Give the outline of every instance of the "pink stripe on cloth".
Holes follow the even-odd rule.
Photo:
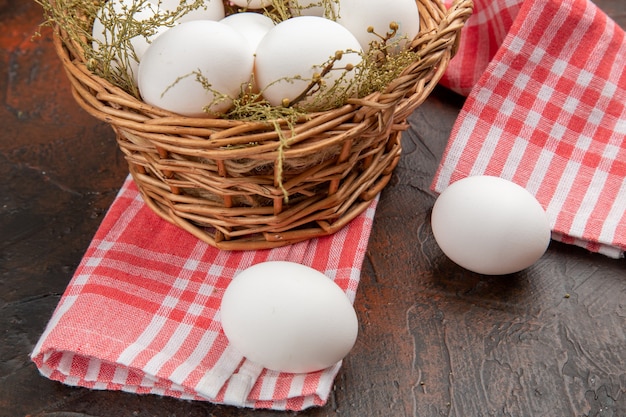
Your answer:
[[[135,185],[128,177],[100,226],[31,356],[41,373],[48,378],[70,385],[96,389],[119,390],[137,393],[165,395],[183,399],[202,400],[245,407],[296,410],[325,404],[341,363],[322,371],[301,375],[269,371],[247,360],[230,346],[221,328],[219,311],[222,294],[233,276],[250,265],[269,260],[287,260],[311,266],[336,281],[353,303],[355,297],[377,202],[373,201],[367,210],[334,235],[271,250],[225,252],[218,250],[156,216],[144,203]]]
[[[518,12],[507,35],[469,94],[454,127],[432,186],[435,191],[442,192],[450,183],[467,176],[484,174],[500,176],[522,185],[537,197],[550,217],[554,239],[586,248],[614,258],[623,257],[626,249],[626,41],[624,31],[589,0],[518,0],[510,3],[511,14]],[[460,49],[461,61],[473,76],[483,68],[483,61],[473,59]],[[491,23],[476,18],[469,33],[492,32]],[[449,84],[460,76],[453,67],[447,75]],[[494,45],[478,44],[478,48],[492,50]],[[480,38],[466,36],[466,44]],[[490,42],[497,42],[497,37],[489,37]]]

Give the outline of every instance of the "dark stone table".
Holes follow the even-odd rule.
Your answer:
[[[467,272],[446,259],[434,241],[428,219],[435,197],[428,187],[463,99],[440,88],[410,118],[412,129],[403,137],[404,153],[390,186],[382,193],[355,305],[360,321],[360,333],[355,347],[343,364],[327,406],[299,413],[308,416],[626,416],[626,261],[614,260],[571,246],[553,242],[544,257],[528,270],[505,277],[489,277]],[[245,410],[206,403],[68,387],[40,376],[28,357],[128,170],[109,126],[92,119],[73,102],[59,61],[53,51],[49,30],[44,30],[42,37],[32,40],[41,19],[41,9],[32,1],[0,0],[0,214],[0,415],[41,417],[132,416],[279,416],[293,413]],[[603,0],[596,3],[625,28],[626,16],[623,0]]]

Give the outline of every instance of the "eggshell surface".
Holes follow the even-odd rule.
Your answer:
[[[472,176],[457,181],[449,186],[439,195],[433,207],[431,219],[432,228],[435,239],[442,251],[453,261],[468,270],[487,275],[502,275],[520,271],[534,264],[545,252],[550,241],[551,233],[549,220],[543,208],[533,195],[524,188],[510,181],[495,176]]]
[[[258,45],[268,31],[274,27],[274,22],[268,17],[260,13],[250,12],[241,12],[239,13],[234,13],[222,19],[221,22],[230,26],[244,36],[248,42],[250,47],[250,53],[254,54]]]
[[[280,106],[284,100],[293,101],[306,89],[314,75],[323,71],[323,65],[328,64],[337,51],[344,51],[342,58],[333,64],[334,69],[324,76],[324,89],[342,86],[347,90],[355,72],[342,70],[349,64],[355,66],[362,61],[360,42],[345,28],[331,20],[316,16],[297,16],[279,23],[266,34],[257,47],[255,66],[256,79],[265,99],[273,106]],[[314,98],[308,98],[297,105],[313,102]]]
[[[371,42],[381,39],[375,34],[383,36],[390,30],[390,23],[395,22],[399,27],[395,38],[398,42],[398,46],[402,46],[408,40],[414,39],[419,32],[420,25],[418,8],[415,0],[338,0],[338,17],[337,22],[349,29],[359,41],[365,51],[369,50]],[[370,25],[377,34],[367,32]]]
[[[207,105],[212,114],[227,111],[232,105],[232,99],[240,94],[243,84],[248,82],[252,73],[254,58],[248,52],[246,39],[234,29],[222,23],[209,20],[196,20],[182,23],[170,29],[158,37],[146,51],[140,63],[138,82],[141,96],[146,103],[186,116],[198,117],[208,114],[202,109]]]
[[[350,301],[342,289],[332,280],[317,270],[297,263],[282,261],[270,261],[254,265],[236,275],[223,294],[221,306],[221,320],[224,332],[230,343],[248,359],[269,369],[281,372],[302,373],[317,371],[335,365],[347,355],[354,345],[358,331],[357,316]]]

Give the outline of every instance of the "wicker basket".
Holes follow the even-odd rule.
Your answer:
[[[457,0],[449,10],[436,0],[416,0],[420,14],[420,32],[411,45],[421,56],[382,92],[352,101],[340,108],[314,114],[296,124],[295,129],[284,127],[289,146],[283,148],[274,124],[231,120],[182,117],[146,104],[91,73],[61,30],[55,31],[55,46],[70,80],[74,97],[82,108],[95,117],[110,124],[116,133],[118,143],[128,162],[130,172],[148,206],[162,218],[186,230],[202,240],[220,249],[235,250],[272,248],[336,232],[363,211],[388,182],[401,154],[400,133],[408,127],[406,119],[428,96],[439,80],[456,51],[461,29],[472,11],[472,0]],[[279,161],[279,147],[283,153]],[[285,189],[289,197],[285,203]]]

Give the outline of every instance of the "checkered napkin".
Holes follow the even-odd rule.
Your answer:
[[[439,193],[449,184],[466,176],[482,174],[496,175],[520,184],[533,193],[546,210],[551,221],[554,239],[584,247],[614,258],[623,257],[626,246],[626,38],[623,30],[591,2],[586,0],[475,0],[475,13],[467,22],[458,54],[452,62],[442,83],[462,94],[469,94],[455,125],[432,186]]]
[[[32,354],[32,358],[43,376],[74,386],[164,395],[185,399],[202,400],[245,407],[296,410],[323,405],[326,401],[341,363],[322,371],[305,374],[290,374],[271,371],[247,360],[230,346],[221,328],[219,311],[221,296],[233,276],[250,265],[269,260],[288,260],[313,267],[333,279],[346,293],[352,302],[355,297],[376,205],[375,199],[367,210],[334,235],[271,250],[226,252],[218,250],[157,217],[143,202],[132,180],[127,179],[103,221]]]

